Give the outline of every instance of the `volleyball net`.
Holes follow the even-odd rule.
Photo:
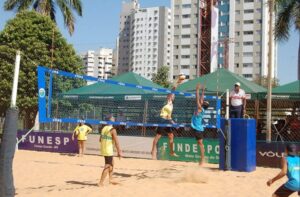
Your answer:
[[[146,86],[142,84],[138,84],[128,83],[124,80],[120,81],[114,80],[114,78],[106,80],[89,76],[71,73],[58,70],[52,70],[42,66],[38,66],[38,89],[39,123],[57,122],[66,123],[87,123],[95,125],[103,124],[122,125],[129,127],[135,126],[140,127],[170,127],[183,128],[190,127],[191,118],[196,106],[195,94],[186,92],[174,91],[156,86]],[[210,96],[206,95],[205,100],[209,101],[210,105],[203,118],[204,124],[206,128],[220,128],[221,100],[216,96]],[[160,109],[166,104],[166,96],[171,93],[175,94],[172,117],[176,124],[160,124]],[[113,123],[105,118],[108,114],[112,114],[116,119]],[[145,79],[148,85],[153,83]]]

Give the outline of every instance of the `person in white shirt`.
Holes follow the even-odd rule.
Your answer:
[[[246,112],[246,99],[245,92],[244,90],[240,88],[240,84],[238,81],[236,84],[235,82],[234,88],[230,93],[230,118],[243,118],[243,116]]]

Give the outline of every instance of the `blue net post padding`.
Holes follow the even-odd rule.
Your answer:
[[[170,127],[181,128],[190,126],[190,119],[195,108],[195,94],[177,91],[173,91],[162,88],[156,88],[109,80],[100,79],[88,76],[79,75],[63,71],[52,70],[38,65],[39,111],[39,120],[41,123],[52,122],[73,123],[106,124],[145,127]],[[117,86],[145,90],[153,92],[153,95],[142,95],[139,100],[126,100],[126,95],[114,95],[100,96],[91,94],[87,95],[83,94],[73,95],[64,93],[75,87],[79,89],[86,86],[86,81],[105,84],[112,86]],[[204,118],[204,124],[206,128],[220,128],[221,104],[221,100],[216,96],[206,95],[205,99],[211,103],[211,107],[207,111]],[[178,123],[174,124],[162,124],[158,123],[160,110],[166,98],[166,95],[171,93],[177,96],[174,103],[173,118]],[[121,110],[126,110],[125,112],[130,119],[112,122],[104,121],[104,114],[111,113],[117,114]],[[79,108],[93,111],[93,115],[80,112]]]

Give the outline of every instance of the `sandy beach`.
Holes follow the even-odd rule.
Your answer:
[[[183,196],[187,197],[204,196],[230,196],[235,197],[239,196],[260,197],[270,196],[280,185],[286,181],[285,178],[275,183],[270,187],[266,186],[266,180],[279,172],[279,169],[265,168],[258,167],[255,172],[248,173],[244,172],[218,171],[218,165],[207,164],[200,168],[196,163],[167,161],[158,161],[142,159],[124,158],[120,160],[115,158],[114,178],[121,185],[109,185],[107,180],[104,187],[100,188],[96,185],[99,181],[99,177],[104,165],[104,159],[100,156],[85,155],[84,157],[77,157],[73,155],[19,150],[16,152],[14,162],[14,178],[17,196],[24,197],[46,197],[50,196],[61,197],[95,197],[103,196],[110,197],[130,197],[135,196],[150,197],[170,196],[175,197]]]

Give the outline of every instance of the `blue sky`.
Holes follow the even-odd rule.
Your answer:
[[[97,49],[101,47],[115,47],[116,39],[118,34],[119,22],[119,17],[122,1],[120,0],[98,0],[94,1],[90,0],[83,1],[83,17],[76,17],[75,33],[70,37],[63,23],[59,10],[57,10],[58,18],[58,24],[62,33],[69,42],[73,44],[78,53],[91,49]],[[286,42],[279,43],[278,48],[278,77],[280,81],[280,85],[297,80],[297,57],[299,38],[299,33],[295,32],[292,32],[290,40]],[[170,0],[140,0],[141,7],[162,6],[170,6]],[[15,13],[10,11],[8,12],[0,8],[0,32],[4,28],[6,21],[14,17]],[[1,8],[3,7],[3,1],[1,1]]]

